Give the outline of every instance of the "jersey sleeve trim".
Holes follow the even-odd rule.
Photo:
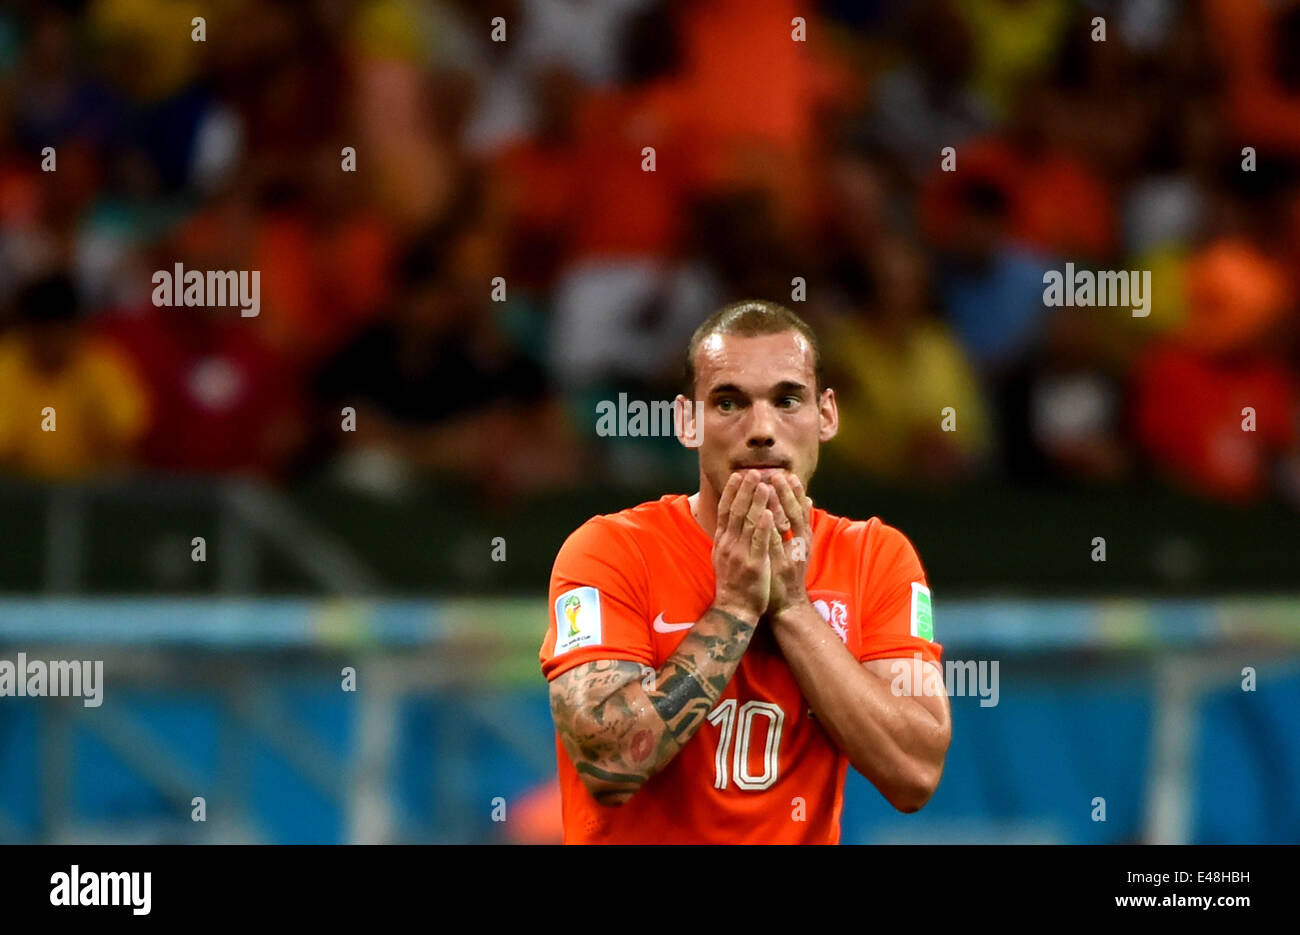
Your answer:
[[[550,659],[542,666],[543,674],[550,681],[581,664],[604,660],[616,660],[633,662],[652,667],[653,660],[627,650],[610,648],[605,646],[594,646],[570,651]]]
[[[908,642],[901,641],[891,645],[883,645],[879,642],[874,643],[871,651],[858,655],[858,661],[863,662],[888,658],[903,658],[910,659],[919,654],[922,660],[941,664],[942,645],[924,640],[917,640]]]

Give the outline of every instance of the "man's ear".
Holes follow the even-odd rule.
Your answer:
[[[689,448],[699,448],[701,441],[703,414],[703,405],[701,401],[690,400],[684,394],[678,394],[673,402],[674,434],[683,446]]]
[[[827,388],[822,393],[819,399],[819,441],[823,443],[827,442],[834,438],[838,432],[838,408],[833,389]]]

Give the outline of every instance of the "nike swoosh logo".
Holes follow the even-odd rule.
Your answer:
[[[661,612],[653,622],[653,627],[656,632],[663,633],[670,633],[688,629],[694,626],[694,622],[680,623],[668,623],[664,621],[664,617]]]

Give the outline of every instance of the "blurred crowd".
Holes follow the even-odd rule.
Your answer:
[[[462,478],[492,497],[653,476],[674,454],[668,445],[631,447],[596,436],[596,400],[669,399],[681,388],[682,353],[693,328],[721,303],[751,296],[787,303],[817,328],[841,410],[842,435],[824,451],[829,469],[901,483],[955,484],[978,478],[1122,485],[1150,475],[1221,500],[1300,496],[1297,323],[1300,247],[1300,3],[1289,0],[827,0],[292,0],[27,0],[0,9],[0,465],[6,473],[62,480],[145,470],[259,475],[283,484],[328,471],[381,489],[427,473]],[[1071,261],[1077,269],[1150,271],[1150,315],[1112,307],[1048,307],[1043,276]],[[237,308],[153,304],[153,272],[184,269],[260,271],[260,315],[246,319]]]

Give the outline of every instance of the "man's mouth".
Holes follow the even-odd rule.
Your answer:
[[[733,466],[733,471],[759,470],[762,471],[789,470],[789,464],[785,462],[756,462],[739,464]]]

